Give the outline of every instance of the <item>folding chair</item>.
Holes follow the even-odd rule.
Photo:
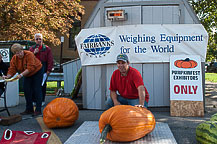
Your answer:
[[[7,83],[8,82],[4,82],[4,86],[5,90],[4,91],[0,97],[0,99],[3,99],[4,101],[4,107],[0,109],[0,112],[5,111],[7,111],[9,117],[10,115],[10,113],[7,106],[6,97]]]

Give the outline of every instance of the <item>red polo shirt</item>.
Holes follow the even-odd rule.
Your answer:
[[[143,85],[144,85],[142,77],[139,71],[134,68],[130,67],[129,68],[129,72],[128,70],[127,76],[121,76],[121,74],[119,70],[118,69],[113,72],[110,83],[110,88],[108,88],[112,91],[118,91],[121,96],[125,98],[134,99],[135,99],[139,98],[138,93],[138,86]],[[145,87],[146,96],[146,100],[148,103],[149,95],[147,91]]]

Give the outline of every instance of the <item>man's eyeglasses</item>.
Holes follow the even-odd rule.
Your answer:
[[[41,38],[36,38],[36,40],[41,40]]]

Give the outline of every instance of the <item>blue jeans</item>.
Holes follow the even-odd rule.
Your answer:
[[[137,99],[128,99],[123,97],[119,95],[118,94],[117,99],[122,105],[133,105],[131,106],[139,105],[139,98]],[[108,109],[114,106],[113,100],[109,97],[106,102],[105,105],[106,103],[106,109]],[[145,100],[144,104],[144,108],[145,106],[147,109],[148,105],[148,104]]]
[[[44,83],[44,84],[41,89],[42,89],[42,102],[45,102],[46,91],[47,83],[47,78]],[[33,102],[36,102],[36,99],[33,92]],[[44,74],[44,73],[43,72],[43,74]]]
[[[41,87],[42,82],[43,72],[41,68],[38,72],[33,75],[29,77],[24,77],[24,92],[26,103],[26,110],[31,111],[33,111],[33,93],[36,99],[36,110],[34,111],[41,112],[42,96],[42,85]]]

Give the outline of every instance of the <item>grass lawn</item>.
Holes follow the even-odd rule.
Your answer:
[[[56,93],[55,92],[56,89],[57,91],[57,82],[47,82],[47,92],[45,93],[50,94]],[[64,83],[62,80],[61,84],[61,88],[64,88]]]
[[[57,82],[53,81],[54,82],[47,82],[47,89],[53,89],[57,88]],[[64,82],[62,80],[61,84],[61,88],[65,87],[64,86]]]
[[[205,79],[206,81],[217,82],[217,73],[205,73]]]
[[[57,87],[57,82],[53,81],[54,82],[47,82],[47,89],[46,93],[49,94],[55,94],[55,89],[57,91],[58,90]],[[64,83],[62,80],[61,84],[61,88],[64,88]],[[24,94],[24,92],[20,92],[20,94]]]

